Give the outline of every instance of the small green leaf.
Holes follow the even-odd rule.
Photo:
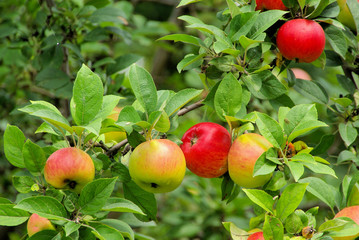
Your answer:
[[[116,229],[124,236],[122,237],[129,238],[130,240],[134,240],[135,239],[135,235],[133,230],[132,229],[127,223],[117,219],[104,219],[100,222],[103,223]]]
[[[273,197],[264,191],[263,190],[253,189],[242,189],[246,194],[249,198],[249,199],[262,208],[266,211],[272,213],[273,213],[273,208],[274,202]]]
[[[165,107],[165,110],[168,116],[170,117],[175,113],[182,107],[195,98],[199,96],[202,92],[202,90],[187,88],[188,89],[184,89],[178,92],[170,98]]]
[[[20,209],[17,209],[13,207],[16,205],[12,204],[0,204],[0,226],[15,226],[19,225],[23,223],[28,220],[29,215],[27,212]]]
[[[267,29],[270,27],[280,19],[281,19],[284,14],[288,12],[284,11],[278,10],[272,10],[270,11],[265,11],[259,14],[259,15],[255,20],[255,22],[248,36],[248,37],[253,39],[255,38],[262,33]]]
[[[151,113],[148,120],[152,125],[153,128],[160,132],[167,132],[170,128],[170,121],[165,111],[156,111]]]
[[[198,46],[200,46],[200,42],[202,42],[202,40],[196,37],[190,35],[184,34],[170,34],[172,35],[167,35],[158,39],[157,41],[160,40],[171,40],[176,42],[181,41],[179,42],[189,43]]]
[[[327,174],[332,176],[336,178],[338,178],[337,177],[334,170],[330,167],[324,164],[318,162],[316,163],[303,163],[304,166],[308,168],[312,171],[316,173],[323,174]]]
[[[300,79],[296,79],[295,86],[294,84],[294,89],[304,96],[316,102],[323,104],[327,104],[328,102],[328,96],[326,90],[317,83],[313,81],[309,81]]]
[[[276,121],[271,117],[266,114],[258,112],[256,112],[257,117],[256,122],[257,125],[261,134],[274,146],[278,148],[282,148],[281,147],[284,143],[284,138],[283,134],[284,134],[283,130],[277,121]]]
[[[240,9],[233,0],[226,0],[227,4],[231,14],[232,19],[233,18],[241,13],[241,10]]]
[[[263,226],[263,234],[265,239],[282,240],[284,239],[284,228],[282,223],[279,218],[273,216],[267,215],[266,214],[265,219]]]
[[[183,6],[193,3],[198,2],[203,0],[180,0],[182,1],[178,4],[177,8]]]
[[[5,155],[8,161],[13,165],[20,168],[25,168],[25,166],[22,151],[26,138],[22,132],[17,126],[7,125],[7,126],[4,133],[4,149]]]
[[[180,73],[187,68],[186,67],[191,65],[192,67],[192,64],[196,64],[196,66],[198,66],[202,63],[203,59],[206,55],[205,53],[202,54],[198,55],[190,54],[184,57],[177,65],[177,69],[179,73]]]
[[[65,234],[66,232],[66,237],[67,237],[73,233],[74,232],[78,230],[81,226],[81,224],[73,222],[74,221],[70,221],[70,222],[65,223],[64,228]]]
[[[341,218],[336,218],[329,220],[324,222],[324,223],[320,225],[318,231],[321,232],[326,232],[339,231],[345,228],[345,224],[346,226],[349,222]]]
[[[273,173],[275,169],[277,166],[277,164],[271,161],[266,159],[266,152],[259,157],[255,163],[255,165],[253,171],[253,177],[261,175],[265,175]]]
[[[347,146],[350,146],[356,139],[358,135],[356,128],[354,128],[351,122],[346,122],[348,123],[340,123],[339,126],[339,132],[341,137]]]
[[[289,161],[288,164],[288,166],[295,181],[296,183],[304,173],[304,167],[302,163]]]
[[[99,222],[91,222],[90,225],[92,228],[90,229],[94,230],[92,232],[95,236],[101,240],[112,240],[116,239],[120,240],[124,240],[124,238],[121,233],[121,232],[114,228],[106,224]]]
[[[34,179],[32,177],[28,176],[13,176],[12,179],[13,185],[18,192],[23,193],[27,193],[32,191],[32,187],[35,183]]]
[[[114,198],[114,197],[108,199],[106,204],[102,208],[101,210],[105,211],[122,212],[128,212],[145,215],[143,212],[137,205],[130,201],[123,198]]]
[[[25,143],[23,147],[23,154],[25,167],[35,176],[40,176],[45,165],[46,161],[46,157],[44,152],[42,148],[28,139]]]

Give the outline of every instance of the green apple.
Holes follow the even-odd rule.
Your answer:
[[[238,185],[242,187],[249,188],[254,188],[262,186],[271,178],[272,174],[262,175],[253,177],[253,172],[255,163],[262,153],[269,149],[272,145],[262,136],[258,134],[254,133],[248,133],[239,136],[233,142],[228,154],[228,166],[229,174],[232,180]]]
[[[46,218],[42,217],[35,213],[33,213],[30,217],[27,223],[27,230],[28,234],[30,237],[36,233],[45,230],[55,230],[55,228],[51,222]]]
[[[95,175],[95,169],[94,164],[91,158],[87,153],[80,149],[73,147],[69,147],[67,148],[60,149],[51,154],[47,161],[44,170],[44,174],[46,182],[56,188],[64,189],[65,188],[70,189],[79,194],[85,185],[93,180]]]
[[[347,0],[337,0],[340,10],[339,14],[337,17],[337,18],[340,22],[354,31],[356,30],[356,28],[353,16],[349,9],[347,4]],[[359,3],[359,0],[358,1]]]
[[[139,186],[146,191],[153,193],[161,193],[173,191],[175,189],[180,185],[184,177],[186,169],[186,164],[184,154],[178,145],[167,139],[154,139],[142,143],[135,148],[129,159],[129,170],[132,180]]]

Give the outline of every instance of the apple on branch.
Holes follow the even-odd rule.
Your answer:
[[[33,213],[30,217],[27,223],[27,230],[29,237],[30,237],[36,233],[45,230],[55,230],[55,228],[51,222],[46,218],[42,217],[35,213]]]
[[[94,164],[91,158],[87,153],[80,149],[74,147],[70,147],[66,148],[60,149],[51,154],[47,161],[44,170],[45,181],[54,187],[62,189],[66,188],[74,191],[79,194],[85,185],[93,180],[95,175],[95,169]]]
[[[221,176],[228,171],[228,153],[231,146],[231,137],[227,129],[218,124],[209,122],[204,122],[195,125],[186,131],[182,138],[182,143],[180,146],[185,156],[187,168],[196,175],[207,178],[213,178]]]
[[[142,143],[135,148],[130,157],[128,166],[130,175],[133,181],[140,187],[146,191],[153,193],[161,193],[173,191],[175,189],[180,185],[184,177],[186,169],[186,164],[184,154],[178,145],[167,139],[154,139]]]

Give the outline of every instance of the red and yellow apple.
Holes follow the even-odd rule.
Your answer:
[[[66,148],[60,149],[51,154],[47,161],[44,170],[44,174],[46,182],[56,188],[65,189],[70,189],[79,194],[85,185],[93,180],[95,175],[95,169],[94,164],[91,158],[87,153],[80,149],[73,147]]]
[[[113,142],[117,143],[123,141],[125,138],[126,140],[126,132],[114,131],[110,132],[108,132],[104,133],[105,141],[105,143],[109,143]],[[115,122],[118,120],[119,114],[122,109],[123,108],[117,107],[115,107],[112,113],[106,118],[114,120]]]
[[[281,26],[278,31],[276,40],[278,49],[282,55],[286,58],[290,60],[297,59],[301,62],[309,63],[319,58],[323,51],[325,46],[325,35],[324,31],[320,25],[316,22],[312,20],[304,19],[294,19],[289,21],[288,21]]]
[[[254,10],[265,10],[263,9],[272,10],[287,10],[287,7],[283,4],[282,0],[256,0],[256,9]]]
[[[55,228],[51,222],[46,218],[42,217],[35,213],[33,213],[30,217],[27,223],[27,230],[28,234],[30,237],[36,233],[45,230],[55,230]]]
[[[133,181],[140,187],[146,191],[153,193],[161,193],[173,191],[175,189],[180,185],[184,177],[186,169],[186,163],[184,155],[180,147],[173,142],[167,139],[154,139],[142,143],[135,148],[130,157],[128,166],[130,175]]]
[[[250,235],[247,240],[265,240],[264,235],[263,237],[263,233],[261,230],[260,232],[256,232],[256,233]]]
[[[340,230],[339,232],[334,232],[329,235],[335,240],[353,240],[359,237],[359,226],[357,226],[346,230],[345,232],[348,233],[343,236],[343,232],[342,234]],[[341,217],[347,217],[351,219],[357,224],[359,225],[359,206],[351,206],[343,209],[336,214],[334,218]],[[347,234],[350,233],[350,234],[348,237]]]
[[[182,143],[180,146],[185,156],[187,168],[192,172],[200,177],[211,178],[222,176],[228,170],[228,163],[227,159],[229,150],[231,146],[231,137],[227,129],[218,124],[210,122],[205,122],[194,125],[186,131],[182,138]]]
[[[339,14],[338,14],[337,18],[341,23],[349,28],[354,31],[356,30],[356,28],[353,16],[349,9],[347,4],[347,0],[337,0],[340,10]],[[359,2],[359,0],[358,0],[358,4]]]
[[[229,151],[228,158],[228,168],[229,174],[232,180],[238,185],[242,187],[249,188],[254,188],[262,186],[269,181],[272,175],[273,174],[261,175],[253,177],[254,166],[258,158],[273,145],[262,136],[258,134],[254,133],[247,133],[239,136],[235,139]]]
[[[308,81],[312,80],[311,76],[304,70],[300,68],[291,68],[292,71],[297,79],[310,80]]]

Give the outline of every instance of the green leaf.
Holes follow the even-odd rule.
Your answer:
[[[299,161],[305,163],[312,163],[316,164],[316,162],[313,156],[307,153],[299,153],[295,155],[290,159],[293,161]]]
[[[103,223],[99,222],[91,222],[90,225],[93,229],[92,233],[98,238],[101,240],[112,240],[116,239],[120,240],[124,240],[124,238],[121,233],[121,232],[114,228]]]
[[[305,167],[309,168],[309,169],[315,173],[323,174],[327,174],[332,176],[336,178],[338,178],[337,177],[334,170],[328,166],[324,164],[317,162],[315,163],[303,163]]]
[[[269,182],[266,187],[266,190],[273,191],[277,191],[279,190],[287,184],[287,182],[284,176],[284,173],[280,171],[275,171],[274,175],[273,176]]]
[[[115,59],[115,63],[113,64],[109,64],[107,67],[107,74],[110,75],[123,70],[140,60],[142,57],[142,56],[131,53],[127,54],[125,54]]]
[[[239,14],[241,13],[241,12],[239,8],[233,0],[226,0],[227,4],[231,14],[232,19],[233,18]]]
[[[308,184],[306,183],[295,183],[289,185],[285,188],[278,201],[276,208],[276,216],[279,218],[283,221],[291,214],[294,212],[299,205],[303,198]]]
[[[282,148],[281,147],[284,143],[284,138],[283,134],[284,134],[283,130],[277,121],[276,121],[271,117],[264,113],[256,112],[257,117],[256,122],[256,123],[261,134],[262,135],[274,146],[278,148]]]
[[[331,134],[327,135],[324,135],[322,136],[320,141],[318,145],[311,151],[311,154],[316,155],[322,154],[327,152],[327,150],[331,147],[334,142],[335,138],[335,135]]]
[[[355,128],[354,127],[351,122],[346,122],[348,123],[340,123],[339,126],[339,132],[341,137],[347,146],[350,146],[356,139],[358,135],[357,129]]]
[[[324,222],[324,223],[320,225],[318,231],[321,232],[326,232],[339,231],[345,228],[345,225],[349,224],[347,223],[349,222],[344,219],[340,218],[333,218],[335,219],[328,220]]]
[[[191,65],[192,66],[191,64],[196,64],[196,66],[198,66],[202,63],[203,59],[206,55],[205,53],[202,54],[198,55],[190,54],[186,55],[177,65],[177,69],[179,73],[180,73],[187,68],[186,67]]]
[[[157,102],[157,92],[156,87],[152,78],[152,77],[148,71],[143,68],[136,65],[132,65],[129,72],[129,79],[131,86],[132,89],[138,101],[145,110],[148,115],[152,112],[156,110]]]
[[[345,35],[344,36],[343,30],[333,26],[329,26],[329,27],[325,29],[326,39],[330,44],[335,52],[339,54],[344,60],[348,47]]]
[[[36,197],[32,197],[26,198],[20,201],[14,208],[24,210],[32,213],[36,213],[41,216],[49,219],[60,220],[65,220],[66,217],[67,219],[67,213],[64,207],[59,201],[52,197],[46,196],[34,196]]]
[[[273,173],[277,165],[277,164],[271,161],[266,159],[266,152],[264,152],[257,160],[255,163],[253,171],[253,177],[261,175],[265,175]]]
[[[242,240],[244,236],[248,236],[249,234],[245,231],[237,227],[234,223],[230,222],[222,222],[223,225],[226,230],[230,233],[233,240]]]
[[[311,19],[318,17],[322,12],[328,5],[329,4],[329,0],[321,0],[318,5],[319,6],[316,6],[315,10],[310,14],[309,14],[308,18],[312,18]]]
[[[81,126],[85,126],[89,124],[96,116],[100,110],[102,106],[103,98],[103,85],[101,80],[99,76],[91,71],[87,66],[83,64],[81,68],[78,72],[74,83],[73,92],[73,96],[71,100],[71,113],[74,120],[77,125]]]
[[[97,212],[105,205],[107,200],[111,195],[113,191],[116,182],[116,178],[111,178],[109,179],[103,178],[92,181],[92,182],[88,183],[82,190],[78,202],[80,208],[80,212],[84,214],[89,214],[89,215],[93,214]]]
[[[243,35],[241,37],[240,35],[239,42],[241,45],[246,51],[258,45],[259,44],[255,44],[258,43],[262,42],[258,40],[254,40],[247,37]]]
[[[273,208],[274,202],[273,197],[264,191],[263,190],[253,189],[241,189],[245,192],[249,199],[262,208],[266,211],[272,213],[273,213]]]
[[[255,23],[259,15],[258,11],[255,12],[253,11],[249,12],[245,12],[238,15],[233,18],[230,24],[230,34],[232,41],[238,41],[241,36],[249,34],[248,33],[252,27]]]
[[[288,166],[295,181],[296,183],[304,173],[304,167],[302,163],[289,161],[288,164]]]
[[[35,184],[35,182],[33,178],[28,176],[13,176],[12,179],[13,185],[18,192],[23,193],[27,193],[32,191],[31,187]]]
[[[356,28],[357,32],[359,31],[359,17],[357,13],[359,12],[359,7],[356,1],[354,0],[347,0],[347,4],[349,9],[352,14]]]
[[[322,180],[318,178],[314,177],[306,177],[308,178],[301,179],[300,182],[305,183],[309,183],[306,190],[318,198],[326,204],[332,209],[334,208],[335,202],[336,189]]]
[[[193,28],[198,30],[204,33],[208,33],[216,37],[216,39],[220,39],[224,40],[226,39],[226,35],[224,31],[217,27],[212,25],[208,25],[203,23],[196,23],[189,25],[188,28]],[[228,43],[231,44],[229,40],[227,40]]]
[[[137,205],[130,201],[123,198],[118,198],[112,197],[114,198],[109,198],[106,203],[105,206],[103,206],[101,210],[105,211],[122,212],[128,212],[145,215],[143,212]]]
[[[4,133],[4,152],[7,159],[10,163],[16,167],[22,168],[26,168],[25,167],[22,151],[23,147],[26,139],[23,133],[17,126],[7,125],[7,126]]]
[[[134,240],[135,239],[135,235],[133,230],[132,229],[127,223],[117,219],[104,219],[100,222],[103,223],[116,229],[124,236],[122,237],[129,238],[130,240]]]
[[[121,97],[114,95],[105,95],[107,96],[103,96],[103,99],[101,108],[98,113],[95,119],[99,119],[103,120],[107,118],[111,113],[113,113],[114,108],[118,105],[118,103],[121,98]]]
[[[198,38],[191,35],[183,34],[170,34],[172,35],[167,35],[158,39],[157,41],[160,40],[171,40],[176,42],[181,41],[179,42],[189,43],[198,46],[200,46],[200,42],[202,42],[202,40]]]
[[[169,99],[165,107],[165,110],[168,116],[170,117],[174,114],[182,107],[192,100],[197,97],[201,94],[203,90],[191,89],[192,88],[187,88],[178,92]]]
[[[285,228],[288,233],[294,234],[298,233],[302,230],[303,226],[301,218],[296,213],[298,212],[293,212],[293,213],[289,215],[285,221]]]
[[[65,222],[64,228],[65,234],[66,232],[66,237],[67,237],[73,233],[74,232],[78,230],[81,226],[81,224],[73,222],[74,221],[70,221],[66,223]]]
[[[256,19],[254,24],[248,36],[249,38],[254,39],[263,32],[270,27],[280,19],[281,19],[284,14],[288,12],[285,11],[277,10],[273,10],[269,11],[265,11],[260,13]]]
[[[328,96],[325,90],[317,83],[313,81],[309,81],[300,79],[296,79],[295,86],[294,84],[294,89],[304,96],[316,102],[323,104],[327,104],[328,102]]]
[[[23,155],[25,167],[30,171],[32,175],[36,176],[40,176],[44,167],[46,162],[46,158],[45,153],[41,147],[34,143],[29,139],[25,142],[25,143],[23,147]]]
[[[21,224],[25,222],[29,217],[29,213],[20,209],[15,209],[14,206],[16,205],[12,204],[0,204],[0,226],[16,226]]]
[[[61,237],[57,231],[53,230],[43,230],[41,231],[36,233],[27,239],[30,240],[40,240],[47,239],[56,240],[61,238]]]
[[[218,116],[223,120],[225,120],[224,116],[234,116],[240,110],[242,101],[242,89],[241,85],[237,79],[236,79],[232,73],[228,73],[223,79],[219,85],[214,98],[214,106]]]
[[[147,218],[143,218],[139,217],[142,215],[136,215],[140,220],[147,221],[156,220],[157,218],[156,219],[157,210],[156,199],[152,193],[149,193],[143,190],[132,181],[128,182],[123,183],[124,192],[124,197],[134,203],[141,208],[141,209],[147,216]]]
[[[180,0],[182,1],[178,4],[177,8],[183,6],[193,3],[198,2],[203,0]]]
[[[263,234],[265,239],[282,240],[284,239],[284,228],[282,222],[276,217],[268,215],[266,215],[263,227]]]

